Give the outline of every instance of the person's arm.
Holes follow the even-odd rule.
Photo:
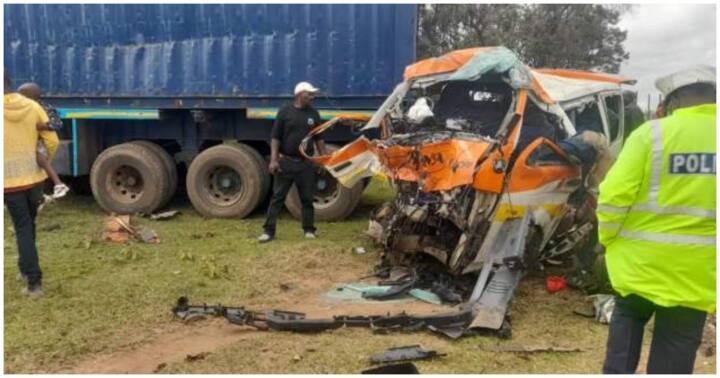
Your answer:
[[[271,159],[269,165],[269,170],[272,175],[279,170],[279,146],[280,140],[273,138],[271,140]]]
[[[619,155],[617,160],[607,174],[599,188],[600,193],[598,201],[597,215],[599,223],[599,240],[602,245],[607,246],[613,242],[622,228],[627,213],[636,200],[644,178],[647,162],[651,148],[651,144],[647,130],[650,125],[646,123],[635,132],[631,134]]]
[[[269,165],[269,170],[272,175],[279,170],[279,152],[280,142],[283,137],[284,133],[284,123],[283,119],[284,113],[282,109],[281,109],[276,116],[271,133],[271,157]]]

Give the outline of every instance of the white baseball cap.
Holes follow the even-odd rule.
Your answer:
[[[295,87],[294,91],[294,95],[297,95],[302,92],[309,92],[314,93],[318,91],[319,91],[319,89],[314,87],[313,85],[308,82],[299,82]]]
[[[716,85],[716,77],[715,68],[707,65],[698,65],[685,69],[681,70],[659,78],[655,82],[656,89],[657,88],[665,98],[671,93],[679,88],[693,84],[702,83]]]

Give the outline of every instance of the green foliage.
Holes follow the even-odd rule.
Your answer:
[[[618,27],[619,18],[630,6],[586,4],[436,4],[432,5],[421,5],[418,35],[418,58],[437,56],[455,49],[479,46],[495,46],[502,45],[516,52],[531,67],[583,69],[617,73],[621,63],[630,57],[622,45],[628,33]]]

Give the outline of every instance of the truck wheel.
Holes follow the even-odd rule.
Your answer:
[[[239,143],[232,143],[231,146],[242,149],[254,158],[257,162],[260,168],[259,175],[261,182],[261,187],[258,205],[264,200],[266,199],[270,191],[271,183],[271,176],[268,167],[268,163],[259,152],[253,148],[245,144]]]
[[[227,218],[233,217],[242,218],[246,216],[255,209],[259,202],[263,184],[261,174],[263,167],[247,149],[231,145],[218,145],[204,151],[194,158],[189,167],[186,179],[186,186],[188,195],[195,209],[204,216]]]
[[[121,214],[131,214],[139,212],[152,213],[161,205],[169,186],[169,179],[165,171],[163,162],[153,151],[145,146],[129,143],[125,143],[105,149],[93,163],[90,174],[90,182],[93,195],[100,206],[106,211]]]
[[[152,151],[162,160],[164,168],[168,175],[169,179],[169,184],[167,192],[165,193],[165,197],[160,206],[161,207],[166,205],[173,197],[177,189],[178,179],[177,167],[174,160],[167,151],[155,143],[149,141],[139,140],[131,142],[132,143],[138,145],[144,146]]]
[[[319,221],[336,221],[344,219],[350,215],[357,205],[361,197],[364,188],[362,180],[351,188],[347,188],[339,184],[336,179],[325,170],[322,173],[317,175],[317,183],[316,192],[314,197],[315,219]],[[286,198],[285,205],[289,212],[297,219],[301,219],[302,207],[298,191],[294,184]]]

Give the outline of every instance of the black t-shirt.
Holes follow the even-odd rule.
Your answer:
[[[300,109],[296,108],[293,104],[287,104],[278,111],[272,130],[271,137],[280,141],[279,152],[284,155],[296,157],[301,157],[299,150],[300,144],[309,131],[321,123],[319,112],[310,106]],[[313,143],[309,143],[306,154],[312,154],[314,150]],[[322,136],[316,135],[315,140],[322,140]]]

